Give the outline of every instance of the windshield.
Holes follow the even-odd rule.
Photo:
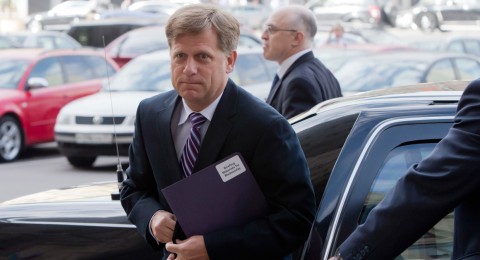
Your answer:
[[[28,61],[24,60],[18,60],[0,59],[0,89],[16,89],[22,76],[24,73],[28,65]]]
[[[170,77],[170,64],[169,60],[151,59],[135,59],[128,63],[115,75],[110,84],[110,89],[113,91],[165,91],[173,89]]]

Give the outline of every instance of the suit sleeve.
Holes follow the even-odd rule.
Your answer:
[[[258,132],[260,141],[255,148],[254,160],[250,166],[266,198],[270,208],[269,214],[265,217],[251,222],[245,225],[226,229],[204,235],[204,237],[210,259],[278,259],[295,251],[307,238],[315,214],[315,197],[310,179],[308,165],[295,133],[283,116],[279,115],[266,126],[263,132]]]
[[[142,105],[141,103],[137,111],[133,141],[129,149],[129,166],[126,171],[127,179],[122,183],[121,194],[121,203],[127,214],[128,219],[136,226],[139,232],[150,245],[159,251],[164,245],[158,245],[152,236],[149,227],[149,222],[156,211],[164,209],[159,202],[152,171],[148,159],[145,149],[143,135],[142,114],[141,109]]]
[[[359,257],[355,259],[392,259],[397,256],[437,223],[441,219],[480,188],[480,175],[478,174],[480,153],[480,79],[469,84],[464,93],[459,103],[454,124],[445,138],[439,142],[430,156],[426,158],[417,165],[411,167],[407,173],[372,211],[364,224],[358,227],[340,247],[340,251],[344,259]]]
[[[316,105],[324,99],[321,95],[321,93],[315,93],[319,86],[314,86],[311,81],[306,79],[302,77],[298,77],[290,81],[286,88],[285,98],[282,105],[285,110],[281,112],[287,119],[306,111]]]

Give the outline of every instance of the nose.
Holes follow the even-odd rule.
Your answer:
[[[266,40],[267,40],[269,35],[267,30],[263,30],[261,35],[261,39]]]
[[[188,58],[185,64],[184,70],[183,72],[188,75],[193,75],[197,73],[197,65],[194,58]]]

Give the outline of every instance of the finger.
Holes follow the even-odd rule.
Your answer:
[[[175,254],[170,254],[167,259],[168,260],[174,260],[175,258]]]
[[[178,253],[178,246],[172,242],[168,242],[165,247],[167,251],[173,254],[174,253]]]

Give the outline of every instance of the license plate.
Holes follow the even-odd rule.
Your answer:
[[[84,143],[103,144],[111,144],[113,140],[113,135],[109,134],[76,134],[76,142],[79,143]]]

